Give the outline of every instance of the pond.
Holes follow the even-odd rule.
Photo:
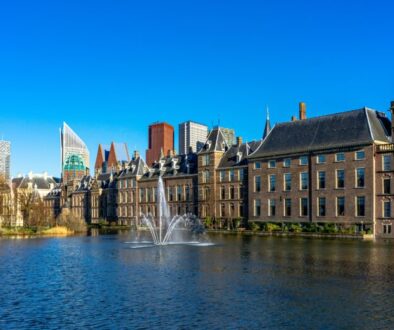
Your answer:
[[[233,329],[271,329],[292,328],[296,329],[321,328],[327,329],[350,328],[392,328],[394,320],[394,243],[387,241],[332,240],[322,239],[285,238],[209,234],[209,240],[213,246],[181,245],[138,248],[132,243],[142,233],[130,232],[81,237],[18,239],[0,239],[0,329],[70,329],[93,328],[116,329]]]

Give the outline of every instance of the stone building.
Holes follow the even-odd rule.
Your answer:
[[[130,163],[125,168],[121,170],[117,178],[117,199],[118,203],[117,205],[118,223],[124,225],[140,226],[139,209],[139,201],[138,197],[139,181],[149,169],[148,168],[145,162],[140,156],[138,152],[134,152],[134,156]]]
[[[139,213],[145,215],[151,214],[154,218],[158,216],[157,202],[158,190],[158,180],[161,175],[164,183],[166,197],[169,207],[171,215],[181,215],[189,213],[196,213],[197,209],[197,157],[195,153],[191,153],[184,155],[174,155],[171,153],[167,156],[162,158],[157,162],[143,175],[139,181],[138,197]]]

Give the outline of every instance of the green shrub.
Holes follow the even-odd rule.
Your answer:
[[[298,233],[302,232],[302,228],[301,224],[297,223],[292,223],[287,226],[289,231],[291,232]]]
[[[275,223],[265,223],[264,226],[263,230],[269,232],[281,231],[282,229],[280,225]]]
[[[260,230],[260,228],[259,224],[258,224],[255,222],[251,222],[250,225],[250,229],[254,232],[256,232]]]

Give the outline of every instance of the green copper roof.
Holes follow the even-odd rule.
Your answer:
[[[65,162],[64,169],[66,171],[84,171],[85,169],[85,167],[84,162],[81,156],[73,154],[68,157]]]

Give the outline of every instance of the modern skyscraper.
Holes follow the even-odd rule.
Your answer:
[[[225,138],[226,141],[229,147],[235,144],[236,142],[235,134],[235,130],[233,129],[220,127],[220,129]]]
[[[208,134],[208,127],[204,125],[192,121],[188,121],[183,123],[179,124],[179,154],[186,154],[189,152],[189,148],[191,148],[193,152],[198,152],[202,147],[206,141]]]
[[[61,141],[61,155],[62,175],[62,179],[65,183],[70,179],[77,179],[83,177],[86,173],[89,166],[89,151],[86,145],[80,137],[64,122],[60,133]]]
[[[146,153],[146,162],[148,166],[151,166],[154,162],[159,160],[161,156],[161,153],[167,154],[174,151],[174,128],[170,125],[166,123],[155,123],[149,126],[149,147]]]
[[[0,140],[0,177],[2,177],[6,180],[10,180],[10,165],[11,147],[11,143],[8,141]]]

